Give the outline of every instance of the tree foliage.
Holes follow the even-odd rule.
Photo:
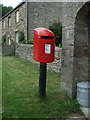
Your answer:
[[[1,3],[0,5],[0,12],[1,10],[0,14],[1,13],[0,17],[3,17],[4,16],[14,8],[10,6],[3,6]]]
[[[56,22],[52,23],[49,27],[49,28],[55,35],[55,40],[56,46],[62,45],[62,26],[60,22]]]

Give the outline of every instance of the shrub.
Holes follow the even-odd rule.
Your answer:
[[[19,32],[18,41],[19,39],[19,43],[26,43],[25,36],[23,31],[19,31],[18,34]]]
[[[27,40],[27,44],[33,44],[33,40]]]
[[[62,45],[62,26],[60,22],[56,22],[52,23],[49,27],[49,28],[55,35],[55,42],[56,46],[61,47]]]
[[[5,33],[2,37],[2,44],[6,44],[7,36]]]
[[[16,41],[11,41],[11,44],[14,45],[16,44]]]

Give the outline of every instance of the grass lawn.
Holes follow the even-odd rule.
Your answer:
[[[2,116],[1,113],[2,115],[2,59],[0,55],[0,120],[1,120]]]
[[[46,89],[47,93],[46,97],[40,97],[38,93],[39,69],[37,65],[31,63],[19,58],[12,56],[14,57],[9,56],[11,57],[3,57],[3,62],[2,67],[3,65],[2,74],[2,89],[3,97],[2,95],[3,105],[3,118],[64,118],[73,113],[77,113],[82,114],[82,113],[79,106],[76,101],[77,100],[71,99],[64,94],[60,93],[60,75],[59,73],[51,72],[48,71],[47,74],[47,87]]]

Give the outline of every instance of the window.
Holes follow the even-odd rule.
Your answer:
[[[11,45],[11,40],[9,36],[8,37],[8,44]]]
[[[3,22],[3,29],[5,29],[5,19]]]
[[[8,25],[10,28],[11,24],[11,17],[9,15],[8,20]]]
[[[16,17],[16,22],[19,22],[19,11],[16,11],[15,15]]]
[[[19,35],[18,30],[16,33],[15,31],[15,35],[16,43],[19,43]]]

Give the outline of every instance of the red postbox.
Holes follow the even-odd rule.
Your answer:
[[[39,61],[37,62],[48,63],[55,61],[54,60],[55,45],[55,36],[53,32],[46,28],[38,28],[34,29],[34,60]]]

